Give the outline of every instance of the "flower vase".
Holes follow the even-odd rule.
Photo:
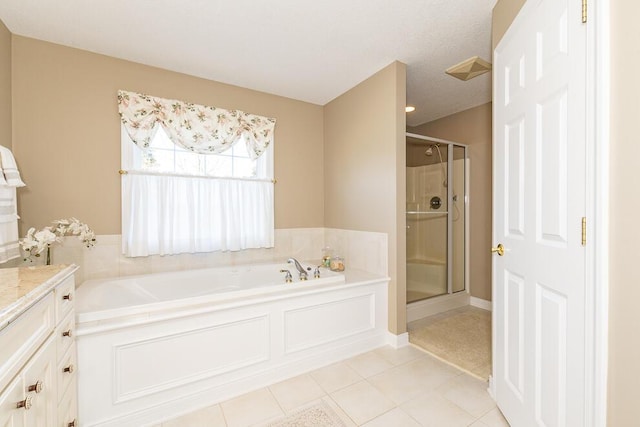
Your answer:
[[[51,265],[51,253],[50,255],[51,249],[50,245],[47,245],[46,256],[46,265]]]

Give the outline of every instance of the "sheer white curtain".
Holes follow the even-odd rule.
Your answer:
[[[266,248],[274,246],[274,184],[269,181],[256,181],[232,179],[221,179],[149,175],[127,174],[122,180],[123,202],[123,251],[125,255],[135,257],[140,256],[235,250],[250,248]]]
[[[128,172],[122,175],[122,254],[131,257],[219,251],[234,251],[253,248],[268,248],[274,246],[273,139],[275,120],[238,111],[203,106],[127,92],[119,91],[118,102],[122,123],[122,168]],[[224,152],[240,141],[244,141],[249,156],[257,165],[251,178],[200,176],[198,170],[188,170],[186,175],[174,172],[160,172],[147,169],[138,160],[153,150],[158,126],[162,126],[173,143],[190,153],[200,153],[207,157]]]

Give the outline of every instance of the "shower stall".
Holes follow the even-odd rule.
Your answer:
[[[406,133],[407,146],[406,189],[407,263],[406,267],[407,287],[408,321],[415,320],[416,307],[428,307],[426,315],[468,304],[467,251],[468,212],[467,211],[468,192],[467,178],[468,174],[467,147],[462,144],[415,134]],[[414,315],[410,315],[412,306]]]

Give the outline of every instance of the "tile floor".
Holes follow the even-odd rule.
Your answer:
[[[285,415],[319,400],[324,400],[343,420],[346,426],[387,427],[435,426],[442,427],[470,426],[475,427],[495,427],[508,425],[487,392],[487,384],[434,358],[412,345],[397,350],[390,347],[383,347],[355,357],[272,385],[163,423],[153,427],[236,427],[263,426]]]

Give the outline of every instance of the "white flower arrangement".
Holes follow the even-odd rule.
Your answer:
[[[33,257],[39,257],[42,252],[46,249],[48,250],[53,243],[62,243],[62,238],[66,235],[77,235],[86,247],[90,248],[94,246],[96,241],[94,232],[90,229],[88,225],[81,222],[77,218],[73,218],[51,221],[55,225],[46,227],[37,231],[33,227],[29,229],[24,239],[21,239],[19,243],[23,251],[28,255],[23,259],[33,261]]]

